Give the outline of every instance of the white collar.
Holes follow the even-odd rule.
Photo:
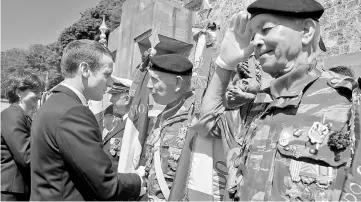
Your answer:
[[[87,102],[86,99],[82,93],[70,85],[69,85],[65,83],[61,83],[61,85],[62,85],[69,88],[71,90],[78,96],[84,106],[87,106]]]
[[[128,117],[128,113],[124,114],[122,118],[123,118],[123,121],[127,119]]]

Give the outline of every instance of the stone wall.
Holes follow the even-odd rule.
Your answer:
[[[361,76],[361,0],[317,0],[324,6],[325,10],[323,17],[320,19],[321,31],[321,35],[328,51],[323,52],[320,49],[317,54],[318,58],[318,64],[325,69],[340,65],[344,65],[352,68],[356,76]],[[207,11],[198,11],[196,15],[194,27],[205,27],[208,22],[216,22],[220,27],[218,34],[218,42],[213,50],[212,61],[210,67],[210,76],[215,68],[214,60],[218,56],[221,42],[228,27],[229,21],[233,14],[246,9],[248,5],[256,0],[209,0],[209,3],[213,5],[213,9],[207,17]],[[209,78],[195,76],[193,79],[193,85],[199,95],[203,91]],[[179,2],[185,7],[191,10],[198,10],[202,1],[198,0],[172,0]],[[266,88],[273,79],[267,74],[262,72],[262,88]],[[201,102],[199,97],[196,104],[197,108]],[[191,51],[190,60],[194,59],[191,55],[195,52]],[[209,67],[202,66],[203,69],[208,69]]]
[[[351,67],[358,76],[361,76],[361,0],[318,0],[325,8],[324,14],[320,20],[321,30],[322,37],[327,49],[327,52],[318,51],[318,64],[326,69],[333,66],[344,65]],[[248,5],[256,0],[208,0],[214,7],[207,20],[203,11],[197,12],[195,26],[202,27],[209,21],[213,21],[220,25],[219,40],[213,59],[219,54],[220,41],[221,41],[228,27],[229,21],[233,14],[246,9]],[[269,76],[264,74],[264,87],[271,79]],[[182,3],[199,2],[198,0],[183,0]],[[193,4],[196,9],[198,7]]]
[[[327,48],[327,52],[320,51],[317,57],[321,60],[334,56],[359,52],[361,51],[361,0],[318,0],[325,8],[324,14],[320,20],[321,30],[322,37]],[[211,13],[209,19],[217,22],[221,25],[220,38],[223,38],[225,32],[228,27],[228,23],[233,14],[246,9],[248,5],[255,0],[209,0],[215,7]],[[198,23],[202,23],[202,20],[198,18]]]
[[[328,0],[324,1],[320,1],[325,8],[326,9],[324,14],[320,20],[320,22],[322,29],[322,36],[328,51],[319,53],[319,58],[324,59],[334,56],[345,54],[349,54],[359,52],[361,51],[361,0]]]
[[[116,51],[116,59],[115,63],[117,68],[114,69],[113,75],[119,77],[132,79],[135,74],[137,65],[141,64],[141,56],[145,51],[149,49],[151,45],[149,39],[155,29],[156,30],[159,38],[159,42],[156,46],[157,51],[162,54],[169,53],[177,53],[181,54],[185,53],[189,53],[193,43],[191,31],[194,13],[174,2],[169,0],[127,0],[123,5],[122,21],[119,27],[109,35],[109,42],[108,46],[111,51]]]

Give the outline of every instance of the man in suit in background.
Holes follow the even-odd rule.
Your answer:
[[[113,107],[113,115],[119,119],[120,116],[122,118],[117,122],[115,127],[107,133],[103,139],[104,148],[103,146],[104,152],[108,155],[112,162],[112,169],[117,171],[118,166],[119,156],[121,148],[123,135],[130,105],[129,91],[132,81],[128,79],[113,77],[114,82],[112,88],[108,92],[111,96],[110,101]]]
[[[123,174],[111,169],[112,163],[103,150],[102,139],[98,124],[92,112],[85,106],[88,99],[98,101],[102,99],[107,87],[112,85],[113,60],[109,51],[99,42],[87,40],[77,40],[68,44],[63,53],[61,64],[62,73],[65,79],[62,84],[55,88],[53,94],[38,111],[33,123],[31,133],[32,137],[31,168],[31,199],[36,201],[43,200],[51,201],[62,200],[70,200],[74,201],[85,200],[126,200],[130,198],[139,196],[141,188],[142,180],[140,174]]]
[[[24,201],[29,200],[30,194],[30,155],[31,151],[30,144],[31,139],[30,132],[32,121],[30,114],[38,108],[38,101],[41,97],[41,93],[43,86],[43,84],[40,78],[34,74],[27,72],[25,72],[17,77],[10,78],[4,85],[5,94],[11,105],[1,112],[1,134],[0,145],[1,167],[1,201]]]

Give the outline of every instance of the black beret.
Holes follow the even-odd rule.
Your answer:
[[[184,56],[177,54],[165,54],[167,55],[152,56],[150,60],[151,63],[150,68],[152,70],[168,73],[178,75],[191,75],[192,73],[193,64],[186,58]]]
[[[267,13],[292,17],[299,18],[311,18],[317,21],[321,17],[324,11],[323,7],[320,3],[315,0],[257,0],[248,6],[247,10],[253,17],[259,14]]]
[[[109,115],[113,115],[113,105],[111,105],[107,107],[104,111],[104,116]]]

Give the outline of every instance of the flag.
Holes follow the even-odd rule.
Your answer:
[[[202,8],[203,6],[202,10],[206,10],[211,9],[213,8],[211,4],[210,5],[209,0],[204,0],[203,3]]]
[[[169,198],[169,201],[220,201],[225,198],[226,190],[227,170],[223,151],[222,140],[214,138],[204,137],[200,136],[194,131],[191,128],[188,132],[179,162],[175,178]]]
[[[206,125],[210,125],[214,126],[216,119],[209,119],[209,116],[204,116],[199,119],[195,118],[192,120],[192,124],[188,131],[179,161],[176,173],[171,192],[169,197],[169,201],[221,201],[227,198],[227,192],[226,188],[228,172],[222,139],[209,136],[210,132],[208,129],[213,127],[203,127]],[[224,127],[221,132],[226,131]]]
[[[120,155],[119,157],[118,172],[125,173],[129,173],[133,172],[137,169],[141,155],[142,150],[147,134],[149,118],[148,117],[148,113],[149,91],[147,87],[149,76],[147,71],[142,72],[138,69],[132,85],[131,89],[135,89],[134,95],[131,99],[131,104],[128,116],[129,117],[126,121],[123,137]]]
[[[159,36],[158,38],[157,28],[155,29],[154,30],[152,34],[149,38],[151,45],[152,49],[153,48],[159,43],[160,43]]]

